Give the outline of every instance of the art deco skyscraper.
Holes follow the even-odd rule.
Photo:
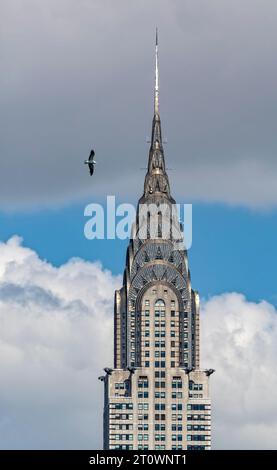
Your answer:
[[[151,450],[186,449],[211,449],[211,416],[209,392],[209,376],[213,370],[200,370],[199,331],[199,297],[197,292],[192,289],[186,249],[183,244],[177,243],[173,234],[174,228],[180,230],[180,224],[174,215],[175,202],[171,195],[168,177],[165,166],[159,106],[158,40],[156,34],[156,61],[154,107],[151,144],[149,154],[148,170],[145,179],[143,196],[139,200],[137,217],[127,251],[126,264],[122,288],[115,292],[114,321],[114,369],[105,368],[106,375],[101,378],[105,385],[104,408],[104,449],[147,449]],[[151,224],[151,212],[149,208],[157,208],[155,216],[156,224]],[[164,236],[164,219],[169,223],[169,236]]]

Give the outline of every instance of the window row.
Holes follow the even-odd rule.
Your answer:
[[[110,437],[111,440],[122,440],[124,441],[133,440],[133,434],[111,434]]]
[[[155,341],[153,345],[156,347],[154,348],[165,348],[166,346],[165,340],[160,340],[162,341]],[[171,345],[170,343],[171,348],[175,348],[173,347],[180,348],[178,347],[183,348],[183,343],[175,341],[171,341]],[[144,342],[144,346],[145,348],[149,348],[151,347],[149,346],[153,344],[148,340]],[[135,344],[133,341],[131,344],[131,348],[134,349],[135,349]]]
[[[147,399],[149,398],[149,394],[148,391],[139,391],[137,395],[139,399]],[[171,394],[171,398],[174,399],[181,399],[183,394],[181,393],[183,392],[174,392]],[[165,392],[157,392],[156,390],[155,394],[155,398],[164,398],[166,397]],[[163,387],[160,388],[162,388],[165,388],[165,383],[163,382],[155,382],[155,387],[159,388],[162,384]]]
[[[160,299],[155,302],[155,307],[160,307],[164,308],[165,306],[165,302],[161,299]],[[145,303],[144,301],[145,306],[150,306],[150,301],[149,299],[145,299]],[[171,300],[171,307],[175,307],[175,300]]]
[[[112,445],[111,444],[110,449],[119,450],[133,450],[133,445]]]
[[[190,431],[208,431],[212,428],[211,427],[210,425],[204,425],[200,424],[202,425],[196,424],[198,425],[187,425],[187,430]]]
[[[188,421],[195,420],[199,421],[210,420],[210,415],[208,414],[192,414],[194,415],[189,414],[188,413],[187,418]]]
[[[118,409],[122,410],[129,409],[133,409],[133,404],[131,403],[111,403],[110,405],[110,409],[114,409],[118,410]]]
[[[210,404],[188,404],[187,407],[188,410],[193,410],[197,411],[204,410],[210,410]]]
[[[110,415],[111,420],[132,420],[133,418],[133,414],[111,414],[111,417]]]
[[[208,435],[187,435],[187,440],[190,441],[210,441],[210,436]]]

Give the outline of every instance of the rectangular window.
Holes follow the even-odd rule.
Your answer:
[[[140,392],[142,391],[138,392],[138,398],[148,398],[148,391],[146,392],[147,391]]]
[[[203,390],[203,384],[195,383],[194,381],[190,380],[189,383],[189,389],[192,390],[201,390],[199,391]]]
[[[210,405],[198,404],[188,404],[187,406],[187,410],[192,410],[197,411],[204,410],[208,410],[210,409]]]
[[[161,378],[165,378],[165,371],[155,371],[155,376],[156,378],[160,377]]]
[[[138,387],[141,388],[148,388],[148,380],[147,376],[140,376],[138,380]]]
[[[182,388],[182,382],[181,377],[175,376],[174,378],[173,376],[172,384],[172,388]]]
[[[157,403],[159,404],[155,404],[155,410],[157,411],[161,411],[165,410],[165,404],[163,403]]]
[[[148,403],[139,403],[138,405],[138,409],[140,410],[144,409],[142,410],[148,410]]]
[[[121,390],[125,389],[125,385],[124,382],[122,383],[115,383],[115,389],[117,390]]]

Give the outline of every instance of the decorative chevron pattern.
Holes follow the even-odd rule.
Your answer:
[[[184,251],[172,251],[172,246],[171,242],[162,243],[151,242],[153,243],[145,243],[137,252],[131,267],[130,278],[132,280],[139,270],[148,263],[152,261],[158,261],[162,260],[174,265],[185,277],[189,276],[186,270],[186,255]]]
[[[129,300],[135,301],[136,298],[141,289],[145,287],[146,284],[155,281],[166,281],[171,284],[180,291],[183,300],[187,301],[189,297],[188,287],[185,280],[184,276],[177,270],[175,266],[169,265],[165,266],[164,264],[147,264],[139,270],[133,279],[130,287],[129,294]]]

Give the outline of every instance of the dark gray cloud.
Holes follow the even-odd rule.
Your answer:
[[[125,0],[64,1],[5,0],[1,2],[0,90],[1,118],[0,123],[1,143],[0,200],[2,209],[54,205],[84,198],[91,200],[106,193],[137,197],[143,187],[143,172],[139,170],[146,165],[148,149],[144,139],[150,132],[152,112],[154,29],[158,24],[160,33],[161,111],[164,134],[168,139],[166,154],[168,166],[174,169],[170,174],[175,195],[187,200],[218,201],[255,207],[275,206],[277,199],[277,141],[276,134],[277,110],[277,70],[275,45],[277,41],[277,3],[273,0],[212,0],[159,0],[132,2]],[[83,162],[92,146],[96,149],[98,162],[97,173],[93,179],[89,177]]]

